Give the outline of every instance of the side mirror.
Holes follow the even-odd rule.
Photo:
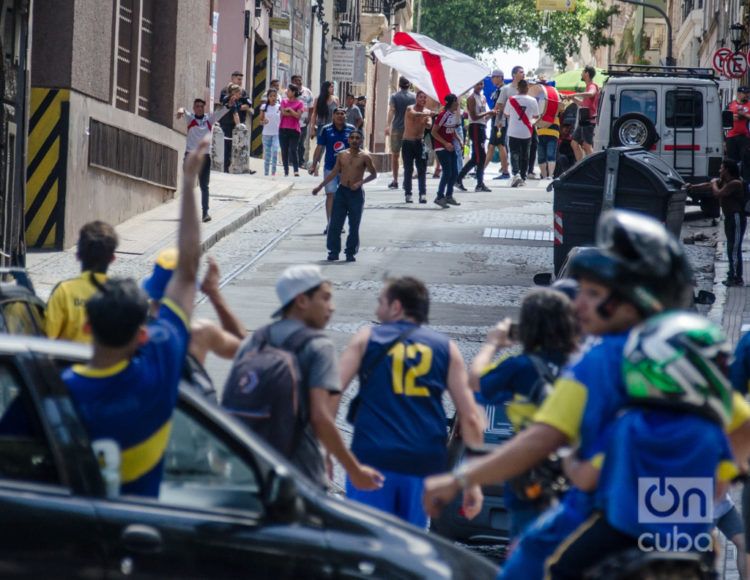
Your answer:
[[[731,129],[733,126],[734,120],[732,111],[728,110],[722,110],[722,125],[723,129]]]
[[[265,504],[268,513],[275,521],[286,522],[298,521],[304,513],[304,504],[302,499],[299,495],[297,485],[291,474],[282,466],[276,466],[269,475],[266,483]]]
[[[695,304],[708,305],[712,305],[715,303],[716,297],[714,293],[704,290],[700,290],[694,298]]]
[[[553,276],[551,273],[539,273],[533,276],[533,283],[538,286],[550,286],[552,282]]]

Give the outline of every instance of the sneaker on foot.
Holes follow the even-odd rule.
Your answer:
[[[405,197],[405,203],[413,203],[412,195],[410,194],[406,194]]]
[[[529,179],[532,179],[536,180],[541,178],[534,172],[529,172],[527,175],[528,180]]]
[[[442,208],[446,209],[448,208],[448,204],[445,198],[435,198],[434,203],[438,205]]]
[[[476,186],[474,191],[477,192],[489,192],[493,191],[484,184],[480,184]]]
[[[744,282],[743,278],[739,277],[735,278],[735,284],[738,286],[744,286]]]
[[[419,198],[419,203],[422,204],[426,204],[427,202],[426,196],[424,195],[420,195]]]
[[[512,178],[511,183],[511,187],[518,187],[520,183],[521,184],[523,180],[520,176],[516,174]]]
[[[468,191],[467,190],[464,185],[463,186],[462,180],[458,180],[455,185],[454,187],[464,192]]]
[[[327,257],[327,261],[331,262],[333,261],[337,261],[339,260],[339,256],[331,253],[329,253]]]
[[[446,203],[450,205],[459,206],[462,204],[456,200],[452,197],[446,197]]]
[[[356,259],[354,255],[346,255],[346,262],[356,262]]]
[[[212,220],[211,216],[207,213],[204,213],[202,217],[202,222],[207,223],[205,222],[209,222]]]
[[[392,181],[388,186],[389,189],[398,189],[398,184],[396,181]]]

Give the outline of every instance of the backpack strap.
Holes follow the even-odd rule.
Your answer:
[[[550,364],[542,357],[536,354],[529,353],[525,353],[533,365],[539,376],[537,381],[532,388],[530,395],[532,402],[538,405],[546,398],[548,388],[544,388],[552,385],[559,375],[559,367],[557,372],[553,372],[552,368],[550,368]]]

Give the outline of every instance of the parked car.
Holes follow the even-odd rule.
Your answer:
[[[672,167],[689,183],[705,182],[718,175],[723,153],[724,134],[722,129],[727,128],[718,89],[718,83],[712,70],[692,67],[667,67],[644,65],[611,65],[608,71],[609,78],[601,90],[593,151],[600,151],[612,146],[630,146],[641,147],[658,156]],[[695,193],[693,198],[707,217],[719,217],[719,203],[713,196]]]
[[[118,576],[149,578],[378,578],[401,579],[431,578],[494,579],[497,570],[487,560],[374,509],[326,495],[253,434],[187,385],[181,385],[178,406],[174,414],[159,499],[120,495],[108,487],[99,462],[59,373],[62,367],[89,359],[90,347],[37,338],[0,335],[0,413],[19,397],[33,426],[33,437],[0,436],[0,574],[4,577],[77,577],[98,578]]]

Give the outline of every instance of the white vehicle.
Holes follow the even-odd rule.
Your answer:
[[[661,158],[678,172],[686,182],[700,183],[718,175],[723,154],[724,126],[718,84],[711,69],[625,65],[612,65],[608,72],[609,78],[600,92],[599,109],[594,141],[594,151],[603,150],[610,146],[633,146],[642,147]],[[708,217],[719,217],[718,200],[706,196],[694,199]]]

